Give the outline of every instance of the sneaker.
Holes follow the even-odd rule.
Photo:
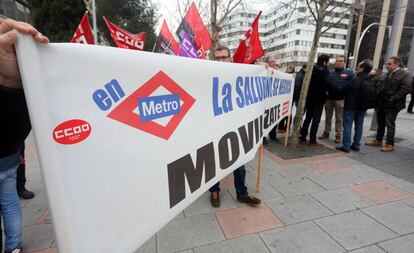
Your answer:
[[[351,146],[350,149],[354,151],[359,152],[360,150],[360,148],[357,148],[353,146]]]
[[[28,190],[24,187],[23,188],[17,191],[19,197],[23,199],[33,199],[35,196],[36,195],[32,192]]]
[[[311,147],[320,148],[325,146],[319,143],[315,142],[316,143],[310,143],[309,146]]]
[[[388,144],[387,144],[385,145],[381,148],[382,153],[383,152],[391,152],[395,150],[394,147],[394,145]]]
[[[341,151],[341,152],[350,153],[350,150],[349,149],[345,149],[345,148],[341,146],[342,147],[337,147],[334,149]]]
[[[237,196],[237,201],[243,203],[245,203],[249,205],[254,206],[259,205],[261,202],[261,200],[257,198],[250,194],[247,195],[243,197],[244,196]]]
[[[328,139],[329,137],[329,133],[324,132],[320,137],[317,138],[321,139]]]
[[[341,143],[342,139],[342,137],[338,135],[335,137],[335,143]]]
[[[372,140],[374,141],[366,142],[365,145],[370,146],[376,146],[381,147],[383,146],[382,142],[381,142],[377,140]]]
[[[211,205],[216,208],[220,207],[220,199],[219,192],[211,192],[211,198],[210,196]]]

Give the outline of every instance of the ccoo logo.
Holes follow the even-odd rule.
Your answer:
[[[61,144],[67,145],[74,144],[81,142],[86,139],[90,135],[91,131],[91,127],[89,123],[83,120],[78,119],[74,119],[62,123],[57,126],[53,131],[53,139],[57,142]]]

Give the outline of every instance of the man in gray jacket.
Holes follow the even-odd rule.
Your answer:
[[[399,111],[405,108],[406,102],[406,95],[410,93],[412,77],[407,71],[401,68],[401,59],[395,56],[388,59],[386,67],[387,67],[388,73],[383,76],[383,84],[379,95],[377,107],[376,105],[378,126],[376,139],[370,142],[365,145],[382,147],[380,151],[387,152],[394,151],[394,141],[396,125],[395,122]],[[386,144],[383,146],[383,140],[385,133],[385,128],[387,128]]]

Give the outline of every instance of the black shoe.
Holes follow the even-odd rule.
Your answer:
[[[414,114],[414,112],[412,111],[407,111],[407,113],[412,114]]]
[[[266,138],[263,138],[263,145],[268,145],[268,142]]]
[[[280,140],[275,137],[269,137],[270,140],[277,142],[280,142],[278,141]]]
[[[347,149],[345,149],[345,148],[341,146],[342,147],[336,147],[335,149],[343,152],[348,153],[351,151]]]
[[[359,152],[360,150],[360,148],[357,148],[353,146],[350,147],[351,150]]]
[[[245,196],[237,196],[237,201],[240,202],[245,203],[249,205],[254,206],[259,205],[261,202],[261,200],[257,198],[252,195],[249,194]]]
[[[18,196],[23,199],[33,199],[35,196],[36,195],[32,192],[27,190],[27,189],[23,187],[21,190],[18,190]]]

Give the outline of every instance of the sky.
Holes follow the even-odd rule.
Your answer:
[[[173,34],[179,24],[180,18],[178,12],[177,4],[177,0],[154,0],[154,2],[158,8],[159,20],[156,30],[157,35],[164,19],[166,20],[167,24],[172,32]],[[263,10],[265,13],[269,4],[263,4],[266,0],[244,0],[247,6],[256,10]],[[208,3],[208,0],[201,0],[205,3]],[[267,0],[273,2],[279,2],[276,0]],[[206,23],[209,21],[204,18],[204,22]],[[196,4],[200,1],[199,0],[195,0]],[[184,0],[180,0],[178,1],[185,2]],[[224,0],[222,1],[228,1]]]

